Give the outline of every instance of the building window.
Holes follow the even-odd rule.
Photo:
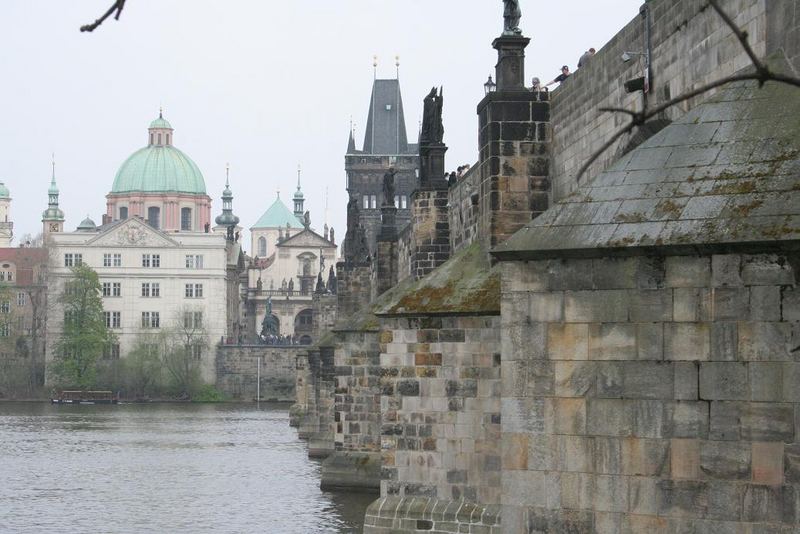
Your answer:
[[[151,145],[154,144],[154,134],[152,133],[150,133],[150,143]]]
[[[109,282],[103,282],[102,285],[102,296],[105,297],[110,297],[111,295],[111,283]]]
[[[203,269],[203,255],[185,255],[185,264],[187,269]]]
[[[198,311],[193,312],[184,312],[184,329],[198,329],[202,328],[202,312]]]
[[[82,264],[82,254],[78,253],[66,253],[64,256],[64,267],[71,267],[78,266]]]
[[[267,253],[267,243],[266,238],[262,236],[258,240],[258,255],[261,257],[265,257]]]
[[[0,337],[9,337],[11,328],[10,327],[10,323],[8,322],[4,322],[0,323]]]
[[[394,204],[395,208],[399,208],[400,206],[400,199],[398,195],[395,195],[394,200]]]
[[[10,301],[9,300],[5,300],[1,302],[0,303],[0,313],[5,314],[6,314],[10,313],[11,305]]]
[[[169,145],[170,143],[170,134],[166,134],[166,144]]]
[[[104,253],[103,258],[103,267],[121,267],[121,254],[116,254]]]
[[[119,218],[120,220],[124,220],[128,218],[128,207],[119,207]]]
[[[400,199],[400,209],[407,209],[407,198],[409,198],[405,195],[402,195]]]
[[[112,359],[117,360],[120,356],[120,345],[115,343],[111,344],[105,346],[103,352],[103,359]]]
[[[160,267],[160,254],[142,254],[142,267],[148,267],[156,268]]]
[[[192,209],[187,207],[183,207],[185,208],[181,208],[181,231],[190,231],[192,228]]]
[[[20,291],[17,295],[17,306],[20,307],[24,307],[26,303],[26,294]]]
[[[185,298],[203,298],[203,284],[185,284]]]
[[[363,198],[363,208],[365,209],[369,209],[369,197],[368,195],[364,195]]]
[[[11,271],[7,271],[9,272],[6,272],[7,277],[7,281],[11,282],[12,280],[13,282],[13,272]]]
[[[121,312],[116,311],[112,312],[104,312],[104,315],[106,328],[112,329],[117,329],[121,327]]]
[[[375,195],[371,195],[370,199],[371,203],[371,207],[372,209],[376,209],[377,207],[377,196]]]
[[[160,312],[142,312],[142,316],[141,323],[142,328],[160,328]]]
[[[155,298],[160,297],[160,283],[141,283],[141,296],[148,298]]]
[[[150,226],[156,229],[160,228],[160,207],[148,207],[148,214],[147,221]]]
[[[161,145],[162,143],[162,134],[160,133],[157,134],[158,144]]]
[[[191,344],[191,353],[192,357],[196,360],[201,360],[202,358],[202,349],[203,349],[202,345],[197,344],[193,344],[192,346]]]

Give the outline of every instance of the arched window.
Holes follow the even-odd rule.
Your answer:
[[[305,277],[311,276],[311,260],[307,258],[303,260],[302,270],[304,278]]]
[[[150,133],[150,143],[151,145],[154,144],[154,134],[152,133]]]
[[[147,221],[150,226],[159,230],[160,226],[160,207],[148,207],[148,216]]]
[[[162,134],[160,133],[158,133],[158,145],[161,145],[162,143]]]
[[[313,313],[311,309],[305,309],[299,313],[295,318],[295,323],[294,325],[296,334],[300,333],[304,333],[312,331],[313,327]]]
[[[258,255],[261,257],[265,257],[267,253],[267,243],[266,238],[262,236],[258,240]]]
[[[119,208],[119,218],[120,220],[124,220],[128,218],[128,208],[129,207],[123,206]]]
[[[183,207],[185,208],[181,208],[181,231],[192,231],[192,209],[187,207]]]
[[[168,132],[166,135],[166,144],[169,145],[170,143],[170,135]]]

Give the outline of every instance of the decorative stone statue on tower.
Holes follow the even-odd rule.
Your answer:
[[[309,229],[311,224],[310,215],[310,211],[306,210],[303,216],[303,224],[305,228],[305,229]]]
[[[383,205],[388,206],[394,206],[395,188],[395,179],[396,171],[394,167],[390,167],[387,173],[384,174],[383,181]]]
[[[519,4],[519,0],[504,0],[504,35],[520,35],[522,32],[519,26],[522,14],[521,9]]]
[[[437,93],[437,88],[434,86],[424,100],[422,130],[420,138],[421,144],[441,144],[443,140],[444,130],[442,119],[443,101],[443,89],[440,88]]]
[[[268,297],[266,305],[265,316],[262,322],[261,336],[265,338],[272,336],[277,336],[279,331],[277,322],[272,313],[272,306],[271,297]]]

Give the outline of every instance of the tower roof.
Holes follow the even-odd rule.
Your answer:
[[[370,154],[407,154],[409,150],[399,80],[395,79],[376,79],[374,82],[365,134],[364,152]]]
[[[297,218],[282,201],[278,196],[273,203],[250,229],[267,228],[285,228],[288,222],[290,228],[299,229],[304,228]]]
[[[9,190],[1,180],[0,182],[0,199],[10,199],[10,192]]]

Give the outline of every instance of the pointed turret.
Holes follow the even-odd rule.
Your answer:
[[[298,165],[297,174],[297,188],[295,193],[293,197],[294,209],[293,213],[297,217],[299,221],[303,222],[304,210],[304,196],[301,190],[300,178],[301,170],[300,164]]]
[[[399,80],[395,79],[376,79],[374,83],[365,133],[364,147],[363,152],[370,154],[407,154],[409,150]]]
[[[233,194],[229,182],[229,166],[226,165],[226,183],[222,195],[222,201],[223,207],[222,214],[216,217],[215,221],[217,225],[226,229],[226,236],[229,241],[235,241],[235,230],[240,220],[238,216],[234,215],[232,209]]]
[[[355,143],[354,132],[353,133],[352,127],[349,134],[349,137],[347,149],[347,154],[353,154],[357,151]]]
[[[55,163],[53,159],[52,166],[52,173],[50,186],[48,190],[48,208],[44,211],[42,216],[43,228],[43,232],[45,236],[51,233],[63,232],[64,217],[64,213],[59,207],[59,190],[56,183],[55,170]]]

